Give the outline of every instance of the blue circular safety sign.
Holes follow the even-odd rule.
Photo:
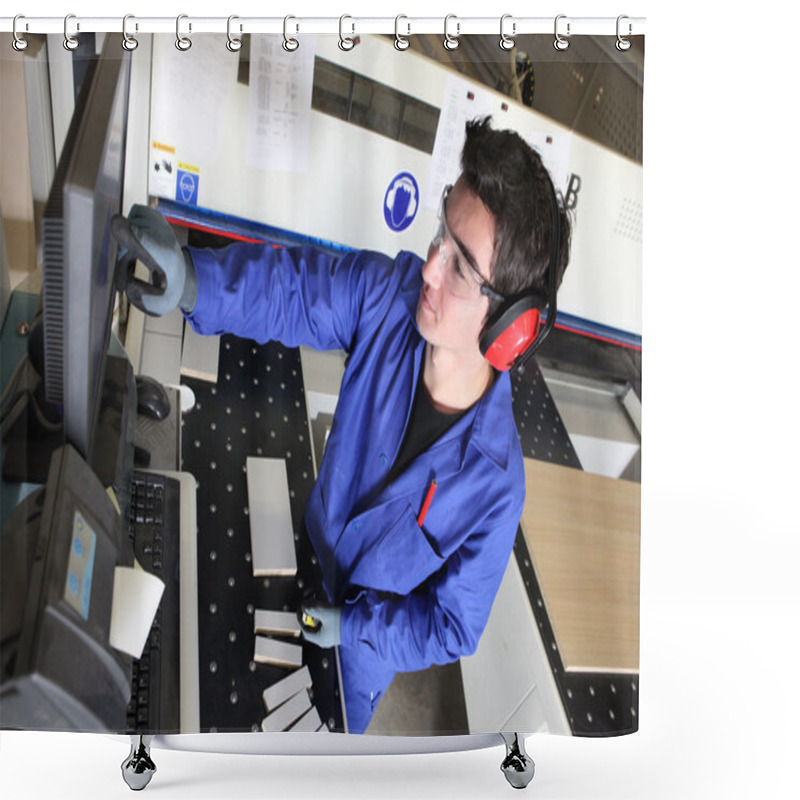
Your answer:
[[[386,223],[390,229],[396,232],[400,232],[408,228],[415,218],[419,205],[419,188],[414,176],[406,171],[397,175],[390,183],[384,199],[384,216]]]

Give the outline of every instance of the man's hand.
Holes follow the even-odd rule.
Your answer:
[[[166,314],[179,307],[188,313],[193,309],[197,298],[197,279],[190,257],[183,252],[170,226],[159,211],[146,206],[134,205],[127,218],[117,215],[112,219],[111,230],[120,245],[120,260],[128,262],[117,288],[125,291],[133,304],[147,313],[158,316]],[[152,283],[139,280],[133,277],[133,269],[136,260],[140,260],[151,273]]]
[[[316,633],[303,628],[303,636],[309,642],[321,648],[329,648],[339,645],[341,641],[341,625],[342,609],[337,607],[330,607],[310,606],[305,609],[305,613],[315,619],[320,625]]]

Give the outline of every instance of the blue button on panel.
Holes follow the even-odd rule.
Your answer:
[[[79,582],[78,577],[74,573],[70,573],[68,579],[68,583],[69,591],[74,594],[78,594]]]
[[[83,556],[84,549],[83,544],[81,540],[76,537],[73,542],[73,547],[75,555],[79,558]]]

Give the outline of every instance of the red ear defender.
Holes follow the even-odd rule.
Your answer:
[[[560,215],[557,197],[553,185],[550,181],[551,236],[546,297],[535,290],[529,290],[507,300],[497,293],[486,291],[486,287],[482,287],[481,292],[503,302],[482,335],[479,344],[481,353],[494,368],[500,371],[508,371],[516,367],[521,369],[524,364],[542,345],[554,327],[557,311],[557,274],[561,236]],[[540,331],[540,310],[548,309],[547,320],[544,329]]]
[[[496,370],[509,371],[521,356],[526,353],[539,334],[540,326],[540,306],[544,306],[543,299],[534,294],[526,294],[507,305],[485,331],[480,340],[480,348],[483,355]]]

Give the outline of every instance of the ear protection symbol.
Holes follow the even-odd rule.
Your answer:
[[[395,177],[386,194],[384,201],[384,218],[391,230],[398,232],[406,229],[413,221],[418,209],[418,197],[419,191],[413,177],[408,173],[402,173]]]

